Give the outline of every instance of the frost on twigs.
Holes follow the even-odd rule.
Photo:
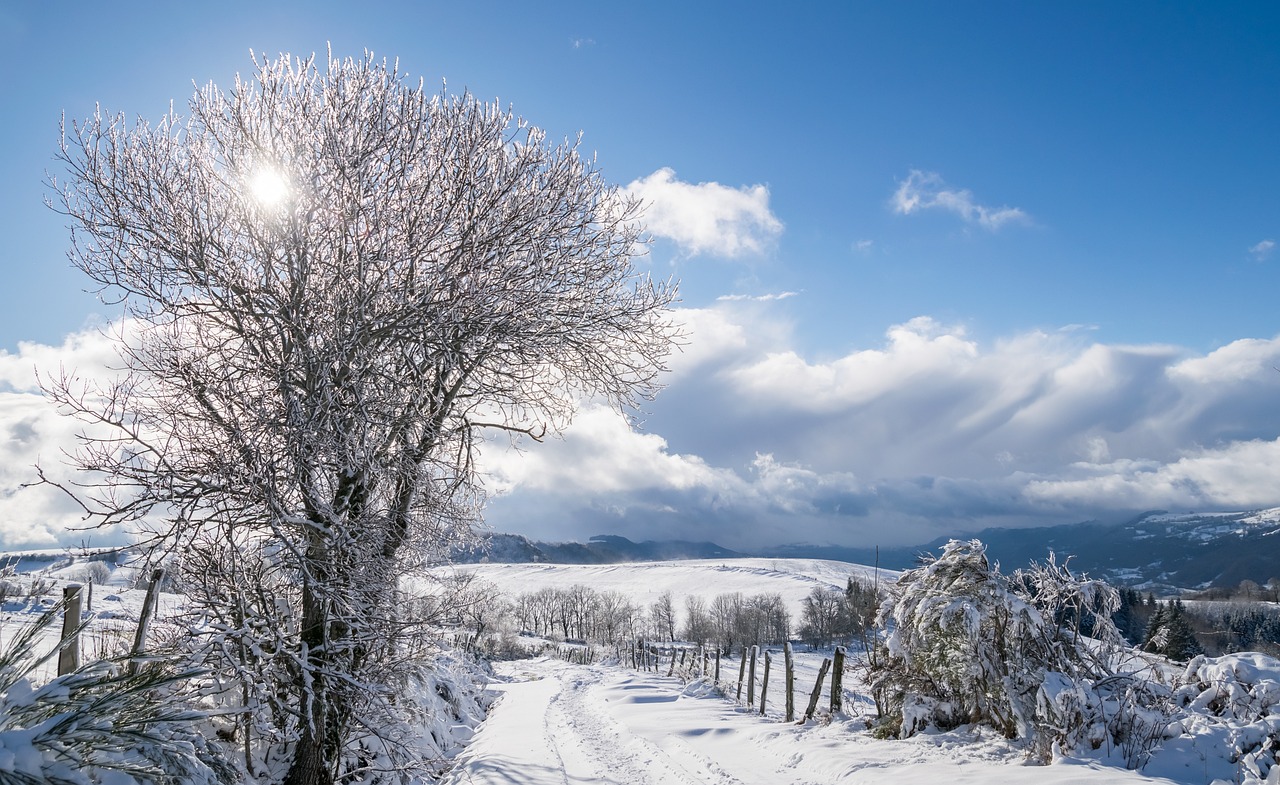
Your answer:
[[[170,662],[158,661],[135,673],[129,673],[123,660],[99,660],[39,686],[37,669],[60,649],[47,647],[45,638],[61,618],[66,607],[60,602],[21,628],[0,653],[0,782],[81,785],[103,782],[132,783],[185,783],[203,785],[233,781],[237,775],[217,746],[205,740],[196,725],[205,715],[186,708],[192,701],[191,679],[200,673],[172,668]]]
[[[200,652],[228,686],[228,700],[254,707],[238,730],[251,764],[287,756],[289,784],[342,778],[343,752],[380,702],[422,625],[400,617],[397,596],[403,576],[443,558],[452,544],[468,538],[482,499],[473,457],[485,431],[539,437],[566,424],[579,397],[595,397],[624,410],[655,393],[674,334],[665,312],[675,290],[634,270],[631,254],[646,239],[636,222],[637,205],[609,184],[572,142],[556,144],[508,111],[465,94],[428,94],[383,60],[297,59],[281,54],[226,91],[211,84],[191,97],[185,118],[171,112],[154,124],[101,113],[65,129],[54,206],[73,220],[71,261],[137,325],[132,339],[118,343],[123,378],[91,394],[71,375],[47,383],[47,395],[90,426],[75,461],[88,478],[75,494],[96,523],[136,525],[178,555],[179,577],[199,611]]]

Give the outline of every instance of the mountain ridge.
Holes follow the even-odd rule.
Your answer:
[[[712,542],[679,540],[634,542],[620,535],[598,535],[583,543],[534,541],[522,535],[496,533],[483,536],[478,545],[454,551],[455,560],[464,564],[481,562],[590,564],[716,558],[817,558],[902,570],[915,564],[922,553],[936,553],[950,539],[981,539],[987,546],[989,556],[1008,570],[1055,555],[1059,562],[1070,559],[1071,569],[1118,584],[1166,592],[1213,586],[1234,586],[1247,579],[1262,584],[1280,576],[1280,508],[1230,512],[1172,513],[1162,510],[1146,511],[1119,523],[1083,522],[1035,528],[993,528],[934,540],[917,546],[887,548],[790,544],[738,552]]]

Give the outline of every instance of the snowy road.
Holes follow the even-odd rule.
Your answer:
[[[1150,777],[1088,760],[1045,767],[1024,765],[1022,754],[991,734],[974,735],[972,731],[922,736],[906,741],[877,741],[843,723],[803,727],[781,723],[777,716],[763,718],[716,696],[689,691],[679,680],[611,667],[570,665],[553,659],[503,664],[499,670],[511,681],[492,685],[504,695],[444,783],[450,785],[820,785],[867,783],[974,785],[995,782],[1019,785],[1204,782],[1191,776],[1174,780]]]

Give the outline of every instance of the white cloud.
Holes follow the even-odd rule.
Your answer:
[[[1167,462],[1125,460],[1108,464],[1071,467],[1076,475],[1030,482],[1025,491],[1029,499],[1057,504],[1072,504],[1121,509],[1173,508],[1180,509],[1234,509],[1241,510],[1276,506],[1277,500],[1274,484],[1280,470],[1280,439],[1233,442],[1222,447],[1193,449],[1175,460]]]
[[[695,185],[677,180],[673,169],[663,168],[650,175],[632,182],[624,189],[628,194],[643,200],[646,206],[644,217],[649,232],[656,236],[672,240],[687,254],[732,257],[763,253],[782,232],[784,226],[769,209],[769,190],[764,184],[734,188],[711,182]]]
[[[1257,259],[1261,261],[1269,257],[1276,245],[1275,241],[1269,239],[1265,239],[1247,249]]]
[[[853,248],[857,253],[866,254],[870,252],[874,245],[874,241],[867,239],[862,239],[857,241],[853,244]]]
[[[1030,224],[1030,218],[1022,209],[1007,206],[993,207],[977,204],[971,192],[965,189],[956,190],[948,187],[937,173],[911,170],[906,180],[900,183],[891,200],[894,211],[905,216],[925,209],[938,209],[954,213],[967,222],[994,231],[1008,224]]]
[[[716,299],[720,302],[769,302],[787,299],[797,296],[798,292],[788,291],[777,293],[772,293],[761,295],[747,295],[739,294],[721,295]]]
[[[611,532],[638,537],[678,536],[732,543],[815,541],[910,544],[987,526],[1071,522],[1147,508],[1246,509],[1280,504],[1280,490],[1271,479],[1280,467],[1280,373],[1280,340],[1241,340],[1203,356],[1163,345],[1121,346],[1091,342],[1088,330],[1030,332],[983,345],[962,328],[921,317],[887,329],[883,345],[820,360],[803,356],[774,312],[739,301],[725,301],[712,308],[680,312],[694,361],[677,364],[668,390],[654,403],[643,434],[593,429],[592,452],[555,454],[554,482],[538,484],[539,504],[523,505],[518,487],[494,521],[572,520],[565,537]],[[600,477],[599,467],[627,482],[614,488]],[[585,486],[569,483],[577,465],[591,481]],[[582,497],[566,488],[594,487]]]
[[[961,327],[922,316],[888,328],[880,345],[856,347],[836,357],[815,358],[800,351],[787,315],[766,299],[725,299],[708,308],[677,310],[673,315],[688,334],[688,345],[673,357],[669,385],[635,428],[609,409],[586,403],[561,438],[508,453],[491,444],[482,457],[495,494],[489,518],[499,530],[579,538],[599,533],[715,540],[730,547],[797,541],[911,544],[986,526],[1080,521],[1133,508],[1242,509],[1280,505],[1280,405],[1280,339],[1243,339],[1202,354],[1162,345],[1123,346],[1099,343],[1088,330],[1034,331],[984,343]],[[106,341],[89,332],[55,347],[24,345],[16,354],[0,354],[0,434],[6,460],[0,468],[0,546],[76,544],[85,536],[66,532],[80,520],[72,503],[48,489],[24,488],[37,458],[60,473],[60,450],[74,447],[75,422],[58,416],[28,381],[32,364],[106,367]]]

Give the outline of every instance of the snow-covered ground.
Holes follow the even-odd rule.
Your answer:
[[[547,658],[499,663],[489,689],[499,700],[477,732],[470,729],[478,717],[450,721],[442,711],[429,733],[442,741],[437,755],[448,785],[558,785],[807,784],[846,783],[1003,783],[1033,785],[1154,782],[1199,785],[1280,781],[1280,766],[1271,767],[1280,734],[1280,661],[1252,653],[1193,662],[1187,669],[1133,659],[1171,688],[1176,706],[1157,748],[1141,771],[1125,770],[1122,752],[1107,748],[1067,753],[1048,766],[1029,764],[1026,747],[981,727],[925,732],[906,740],[877,739],[866,727],[873,710],[854,652],[845,678],[844,711],[833,719],[824,711],[805,725],[783,722],[782,654],[775,650],[766,714],[735,702],[737,658],[722,662],[721,691],[699,678],[666,675],[666,660],[656,673],[635,671],[624,654],[622,663],[580,665]],[[638,605],[671,591],[680,610],[684,596],[712,597],[729,592],[781,594],[793,614],[815,585],[841,589],[849,576],[875,580],[872,569],[836,561],[753,559],[595,565],[478,565],[466,567],[510,594],[578,584],[623,593]],[[130,568],[113,566],[103,583],[95,583],[92,621],[85,652],[127,645],[145,593]],[[30,589],[33,581],[52,582],[43,596],[11,596],[0,613],[0,642],[61,595],[61,585],[103,571],[45,554],[24,554],[20,574],[9,576],[16,588]],[[825,652],[796,647],[796,706],[802,712]],[[177,634],[164,624],[185,602],[181,595],[162,595],[156,634]],[[829,678],[818,706],[828,706]],[[897,576],[880,570],[881,582]]]
[[[699,680],[687,684],[678,678],[604,665],[573,665],[550,658],[499,664],[500,679],[491,686],[502,697],[444,782],[449,785],[833,785],[837,783],[950,784],[1060,785],[1151,782],[1205,783],[1202,769],[1171,780],[1126,770],[1096,759],[1069,759],[1051,766],[1026,766],[1024,752],[989,730],[978,728],[920,735],[904,741],[873,739],[859,719],[842,719],[829,723],[787,724],[773,710],[765,718],[720,696]]]
[[[780,593],[794,620],[800,617],[802,600],[816,587],[843,590],[850,576],[866,583],[893,581],[898,572],[833,560],[748,558],[643,562],[595,565],[533,564],[487,564],[461,565],[455,569],[490,581],[509,594],[533,592],[543,588],[567,588],[580,584],[601,592],[614,591],[625,595],[635,604],[647,608],[665,592],[671,592],[677,612],[682,610],[686,596],[699,596],[709,601],[718,595],[740,592],[745,595]]]

